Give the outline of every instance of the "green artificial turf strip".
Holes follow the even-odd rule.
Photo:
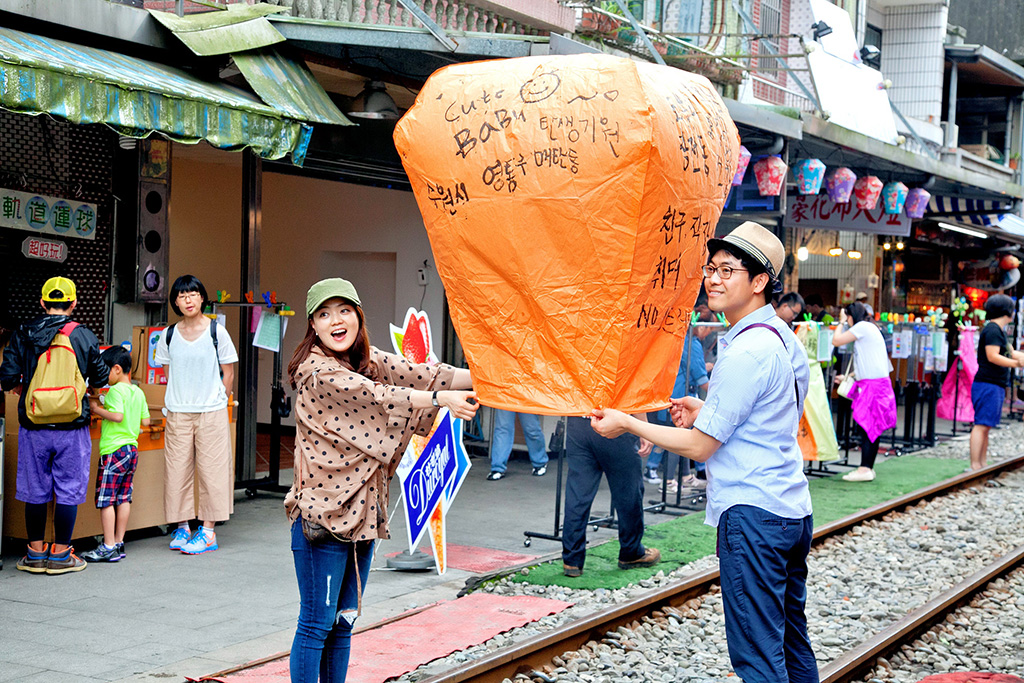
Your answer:
[[[700,512],[648,526],[644,535],[644,544],[661,550],[662,562],[652,568],[624,570],[617,569],[619,542],[613,540],[588,549],[583,575],[577,579],[563,576],[561,561],[546,563],[530,569],[527,575],[517,574],[511,580],[546,586],[552,585],[590,589],[616,589],[651,577],[659,571],[669,572],[680,566],[715,552],[715,529],[704,524],[704,513]],[[809,481],[816,527],[957,475],[964,471],[966,461],[925,458],[908,455],[876,463],[877,478],[871,482],[844,482],[839,475],[825,478],[813,477]]]

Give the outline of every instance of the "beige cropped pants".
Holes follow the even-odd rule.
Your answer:
[[[165,513],[168,524],[176,524],[196,517],[201,521],[226,521],[233,511],[233,482],[231,462],[230,427],[227,408],[216,411],[203,413],[168,413],[165,432]],[[198,490],[198,509],[195,505],[195,490]]]

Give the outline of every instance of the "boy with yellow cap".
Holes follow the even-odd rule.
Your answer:
[[[18,463],[15,499],[24,503],[28,544],[27,554],[17,563],[17,569],[33,573],[60,574],[83,570],[87,564],[74,554],[70,545],[77,513],[77,506],[85,502],[90,472],[91,441],[89,431],[90,411],[86,392],[72,392],[74,406],[72,416],[55,417],[39,407],[41,401],[27,400],[37,378],[37,369],[41,358],[57,363],[69,350],[74,352],[74,362],[63,365],[73,376],[76,364],[78,377],[69,376],[65,389],[82,380],[97,388],[106,385],[108,372],[100,357],[97,337],[87,328],[71,321],[70,316],[77,303],[76,286],[71,280],[63,277],[52,277],[43,285],[40,303],[46,314],[21,326],[13,336],[0,364],[0,388],[19,395]],[[48,502],[55,500],[53,544],[44,543]]]

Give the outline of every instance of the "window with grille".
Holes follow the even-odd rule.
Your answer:
[[[758,59],[758,70],[764,75],[774,79],[778,79],[778,60],[771,56],[780,52],[780,41],[778,37],[781,32],[782,6],[782,0],[761,0],[759,23],[759,33],[774,37],[760,39],[760,47],[759,51],[761,55]]]

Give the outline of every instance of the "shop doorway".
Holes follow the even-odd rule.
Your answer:
[[[819,295],[826,307],[835,306],[837,302],[837,280],[833,279],[809,279],[801,278],[799,281],[799,292],[806,300],[810,295],[815,294]]]
[[[392,252],[369,252],[325,251],[321,254],[319,278],[341,277],[352,282],[359,294],[365,315],[371,343],[383,351],[393,352],[393,345],[390,340],[390,324],[401,324],[395,312],[396,290],[396,254]]]

